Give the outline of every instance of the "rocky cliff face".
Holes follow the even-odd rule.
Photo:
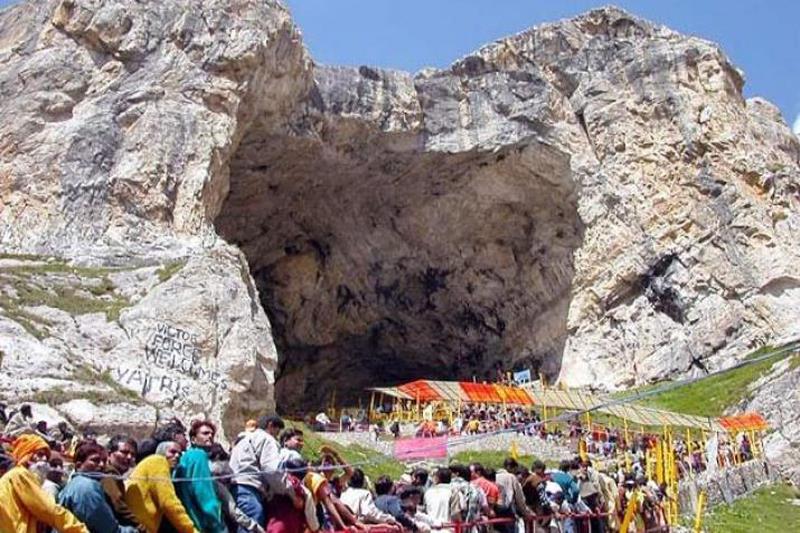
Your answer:
[[[795,332],[800,292],[793,266],[797,258],[798,143],[769,102],[741,98],[742,76],[715,45],[659,27],[609,8],[530,30],[488,46],[444,69],[411,75],[368,68],[316,67],[315,86],[290,137],[248,133],[231,167],[231,192],[216,223],[221,235],[242,247],[252,266],[284,357],[280,373],[288,396],[299,391],[319,401],[331,391],[319,385],[318,376],[340,371],[353,386],[373,382],[376,375],[390,381],[427,376],[485,376],[495,364],[532,367],[569,385],[618,388],[724,365],[758,345]]]
[[[210,415],[237,432],[246,416],[274,407],[273,390],[276,355],[270,328],[242,253],[217,238],[211,225],[228,191],[228,163],[246,129],[257,120],[279,130],[309,84],[309,63],[286,8],[272,1],[216,1],[148,2],[88,0],[29,1],[0,12],[0,238],[8,263],[0,267],[3,282],[0,344],[3,400],[48,403],[76,423],[102,427],[127,425],[144,430],[171,411],[187,415]]]
[[[277,3],[242,0],[147,3],[65,0],[21,4],[0,14],[0,227],[3,246],[10,251],[57,254],[80,267],[136,266],[137,275],[110,277],[105,294],[91,295],[91,275],[67,286],[119,307],[118,314],[65,311],[76,324],[89,319],[108,328],[108,343],[94,352],[81,348],[92,336],[60,325],[42,328],[40,339],[25,329],[26,314],[49,313],[53,305],[12,292],[13,280],[6,282],[3,319],[11,344],[25,337],[29,353],[48,349],[48,365],[87,364],[101,383],[133,392],[154,405],[190,413],[208,409],[200,400],[225,381],[210,408],[232,422],[271,403],[273,369],[277,370],[277,404],[287,411],[324,403],[334,388],[352,398],[365,386],[423,377],[466,378],[527,365],[569,385],[617,388],[727,365],[753,347],[795,333],[800,315],[800,279],[797,274],[800,185],[800,144],[770,103],[742,98],[743,76],[717,47],[609,8],[507,37],[457,61],[450,68],[416,73],[310,65],[286,10]],[[185,398],[157,396],[152,379],[176,378],[172,355],[148,365],[150,336],[189,336],[189,362],[204,369],[189,374]],[[20,349],[6,343],[3,366],[21,374]],[[150,371],[150,385],[127,381],[136,363]],[[162,283],[155,271],[185,260],[186,266]],[[115,371],[117,359],[131,364]]]

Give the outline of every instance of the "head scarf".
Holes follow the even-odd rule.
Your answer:
[[[31,434],[24,434],[19,437],[13,442],[11,455],[18,466],[26,461],[37,452],[43,450],[49,450],[49,446],[43,438],[37,435]]]
[[[157,455],[166,456],[167,451],[169,447],[176,443],[173,441],[164,441],[160,443],[157,445],[155,453]]]

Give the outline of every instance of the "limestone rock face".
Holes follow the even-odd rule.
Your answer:
[[[726,366],[758,345],[797,334],[800,315],[800,214],[800,144],[770,103],[742,97],[743,76],[714,43],[684,36],[611,7],[535,28],[488,45],[445,68],[412,74],[378,69],[311,66],[286,9],[276,2],[249,0],[138,2],[118,0],[54,0],[24,3],[0,13],[0,241],[5,251],[45,257],[5,256],[2,277],[3,395],[48,401],[77,423],[114,425],[116,401],[135,406],[143,422],[159,411],[222,416],[231,431],[247,414],[270,407],[274,400],[285,412],[323,404],[335,388],[351,400],[365,387],[424,377],[493,377],[495,370],[527,367],[570,385],[613,389]]]
[[[46,401],[75,424],[106,428],[122,426],[151,430],[157,416],[205,414],[223,422],[229,431],[239,431],[245,417],[274,408],[273,389],[276,356],[269,326],[242,254],[217,238],[211,223],[228,191],[228,162],[244,131],[257,120],[280,130],[298,98],[308,92],[310,65],[287,10],[277,2],[260,0],[137,2],[117,0],[53,0],[25,2],[0,12],[0,241],[4,252],[40,253],[41,257],[18,256],[0,270],[2,278],[2,393],[4,401]]]
[[[487,377],[495,367],[531,367],[569,385],[614,389],[725,366],[759,345],[797,332],[800,292],[793,266],[798,260],[799,143],[769,102],[742,99],[743,77],[716,45],[651,24],[616,9],[601,9],[572,20],[541,26],[487,46],[440,71],[428,70],[415,75],[369,68],[316,67],[314,87],[289,136],[249,130],[231,166],[231,192],[216,222],[221,235],[240,246],[250,261],[283,358],[279,375],[280,403],[302,392],[303,401],[322,402],[332,391],[318,377],[340,372],[349,386],[422,377]]]
[[[256,114],[280,128],[280,114],[292,107],[297,92],[304,92],[305,55],[286,9],[275,2],[254,0],[141,2],[98,0],[52,0],[24,3],[3,12],[0,24],[0,197],[4,203],[0,229],[5,246],[54,250],[84,247],[86,242],[142,242],[169,235],[205,235],[227,192],[227,162],[241,134]]]
[[[772,430],[764,440],[764,445],[767,458],[785,477],[790,479],[795,483],[800,483],[800,451],[797,444],[800,440],[800,367],[800,358],[795,358],[781,361],[775,365],[767,375],[751,385],[747,400],[737,407],[741,411],[755,411],[764,415],[770,423]]]
[[[276,356],[267,319],[255,298],[255,287],[240,252],[222,243],[201,253],[168,264],[115,267],[75,267],[56,260],[0,260],[2,315],[0,319],[0,398],[10,404],[26,401],[49,406],[75,425],[105,431],[123,428],[140,434],[153,427],[158,419],[173,415],[206,417],[223,422],[227,434],[239,432],[246,419],[258,411],[274,409],[273,390]],[[44,415],[35,405],[34,412]]]

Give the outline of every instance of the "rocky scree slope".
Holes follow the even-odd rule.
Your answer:
[[[16,301],[2,319],[14,335],[47,352],[54,364],[87,365],[100,382],[136,393],[157,408],[222,416],[232,429],[251,411],[271,406],[275,371],[278,405],[287,411],[324,403],[333,389],[355,396],[363,386],[424,377],[483,377],[497,367],[530,366],[566,383],[613,389],[730,364],[753,346],[795,333],[800,304],[797,274],[799,145],[774,106],[760,99],[742,99],[743,76],[713,43],[684,36],[611,7],[541,26],[491,44],[443,69],[416,73],[311,65],[287,11],[278,3],[242,0],[148,3],[90,0],[24,3],[0,14],[0,199],[0,241],[8,251],[59,255],[79,267],[143,269],[140,282],[118,279],[102,299],[115,303],[122,293],[140,293],[115,315],[84,314],[120,334],[96,352],[79,348],[90,341],[67,327],[48,328],[40,339],[17,320],[36,309]],[[153,272],[182,261],[188,264],[163,283]],[[163,378],[186,380],[179,394],[160,389]],[[10,383],[23,371],[21,364],[8,374]],[[25,362],[34,348],[13,355]]]

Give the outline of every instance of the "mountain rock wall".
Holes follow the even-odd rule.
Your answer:
[[[6,399],[42,399],[82,376],[87,383],[55,406],[74,420],[112,426],[108,394],[134,394],[148,410],[222,414],[231,429],[252,412],[277,406],[288,413],[324,404],[333,390],[352,400],[366,387],[424,377],[492,377],[497,370],[528,366],[568,385],[615,389],[728,366],[755,347],[797,334],[800,312],[799,242],[800,144],[770,103],[742,97],[743,76],[716,45],[645,21],[616,8],[605,8],[496,41],[442,69],[413,74],[378,69],[312,65],[285,8],[277,2],[226,0],[158,2],[52,0],[26,3],[0,12],[0,240],[6,253],[1,320]],[[54,380],[18,381],[34,358]],[[179,394],[159,387],[185,366]],[[80,327],[87,320],[106,333],[97,347],[91,330]],[[98,388],[91,408],[73,395]],[[153,355],[154,334],[172,351]]]
[[[45,403],[76,424],[148,431],[159,417],[205,415],[224,422],[226,431],[239,432],[244,419],[274,407],[274,374],[277,358],[270,328],[242,254],[216,237],[212,223],[228,191],[228,163],[246,129],[257,120],[280,130],[310,83],[310,64],[288,11],[278,2],[253,0],[140,2],[116,0],[52,0],[24,2],[0,12],[0,240],[5,263],[1,268],[0,325],[2,400],[36,402],[35,412],[48,412]]]

